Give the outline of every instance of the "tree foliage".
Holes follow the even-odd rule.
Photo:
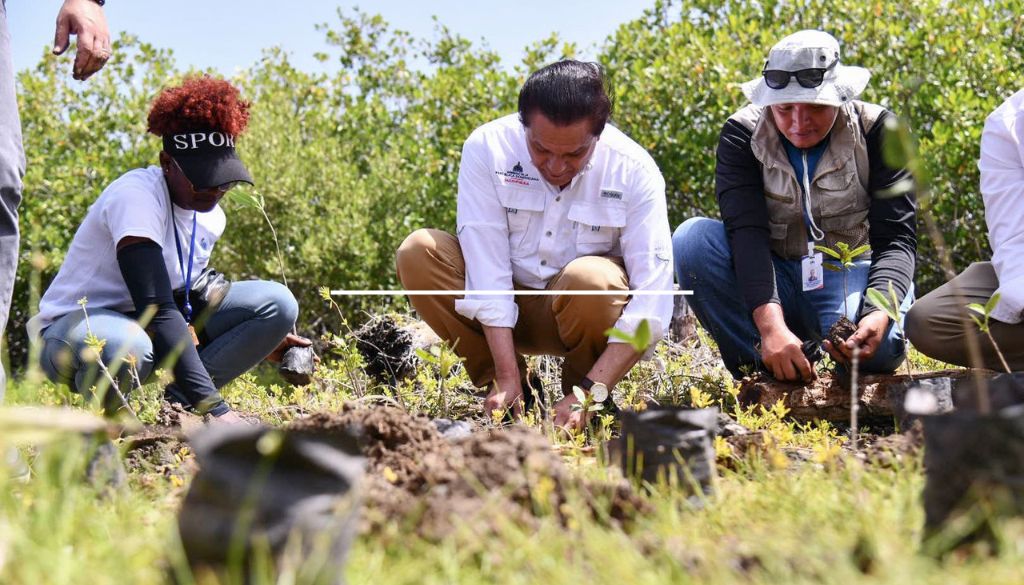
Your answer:
[[[522,62],[509,70],[489,48],[476,46],[439,24],[433,39],[418,39],[390,27],[380,16],[339,10],[337,22],[319,27],[326,41],[321,58],[330,73],[309,73],[293,66],[284,52],[272,49],[234,80],[254,103],[251,128],[239,145],[280,235],[288,266],[288,279],[304,310],[299,327],[309,333],[333,325],[317,293],[320,286],[351,289],[397,288],[392,254],[405,236],[421,226],[454,230],[456,181],[462,142],[477,125],[514,111],[517,91],[529,70],[576,51],[553,36],[526,49]],[[1024,21],[1022,1],[917,2],[681,0],[660,2],[638,20],[624,24],[608,40],[598,57],[609,73],[615,107],[613,122],[653,153],[667,180],[672,225],[696,214],[717,216],[713,175],[718,132],[727,117],[745,103],[738,84],[759,74],[767,49],[782,36],[803,28],[822,28],[835,34],[843,46],[844,62],[866,66],[874,73],[864,99],[882,104],[910,120],[930,170],[933,197],[926,206],[939,217],[958,266],[988,255],[976,163],[984,116],[1020,86]],[[160,88],[182,77],[170,53],[125,35],[117,42],[115,59],[88,84],[73,83],[65,74],[66,62],[47,54],[35,69],[19,74],[19,96],[28,164],[22,219],[22,258],[8,338],[17,355],[24,350],[23,328],[30,304],[28,285],[34,252],[44,258],[43,285],[52,279],[87,208],[105,186],[124,171],[156,162],[159,140],[144,133],[148,103]],[[233,278],[273,278],[278,271],[273,243],[261,214],[228,204],[228,228],[212,263]],[[918,282],[928,289],[942,280],[931,242],[923,242]],[[373,308],[376,301],[356,296],[338,301],[347,313]]]

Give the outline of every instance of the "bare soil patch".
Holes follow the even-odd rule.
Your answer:
[[[398,408],[387,406],[372,408],[347,407],[339,414],[322,413],[293,422],[288,428],[328,430],[350,428],[356,432],[368,461],[364,490],[363,531],[384,532],[389,526],[414,531],[427,539],[440,539],[463,527],[475,533],[493,533],[509,522],[525,527],[534,526],[539,517],[554,516],[565,525],[578,512],[603,522],[625,526],[648,506],[626,483],[601,483],[585,481],[573,476],[544,436],[528,428],[516,426],[479,432],[452,442],[443,438],[431,420],[422,416],[413,416]]]

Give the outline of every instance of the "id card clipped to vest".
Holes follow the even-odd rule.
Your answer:
[[[815,245],[814,241],[808,241],[808,254],[802,258],[801,264],[802,268],[802,289],[804,292],[822,289],[824,286],[823,254],[814,250]]]

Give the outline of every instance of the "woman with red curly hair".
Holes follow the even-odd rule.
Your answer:
[[[228,81],[197,76],[164,91],[157,97],[148,116],[149,131],[163,139],[158,165],[130,171],[109,185],[92,205],[74,237],[62,267],[41,300],[39,313],[28,325],[30,335],[43,341],[41,364],[48,377],[88,397],[107,384],[95,357],[93,337],[105,341],[99,356],[122,390],[132,386],[131,363],[142,381],[158,366],[173,364],[174,381],[165,389],[165,398],[197,412],[208,413],[225,422],[241,422],[217,390],[266,358],[277,359],[290,345],[309,346],[309,341],[290,334],[298,313],[297,303],[288,289],[279,283],[260,281],[227,282],[208,267],[211,251],[225,229],[225,215],[217,202],[235,185],[254,181],[235,151],[235,140],[247,129],[250,105]],[[108,391],[103,403],[110,409],[122,406],[119,395]]]

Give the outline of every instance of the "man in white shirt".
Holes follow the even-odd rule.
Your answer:
[[[979,366],[1002,371],[1004,366],[992,342],[969,318],[968,303],[986,304],[997,292],[1001,298],[991,314],[990,332],[1009,368],[1014,371],[1024,370],[1024,90],[1020,90],[988,116],[983,130],[979,165],[986,220],[993,255],[991,262],[975,262],[954,279],[918,300],[907,315],[907,334],[914,346],[923,353],[940,360],[964,366]],[[968,335],[973,336],[981,354],[982,364],[972,363],[968,349]]]
[[[577,428],[584,423],[571,387],[578,385],[601,400],[642,356],[630,346],[604,334],[611,326],[632,335],[646,319],[655,342],[663,336],[672,314],[671,295],[629,295],[627,291],[667,291],[672,289],[671,243],[663,179],[652,157],[641,147],[607,122],[612,110],[599,65],[565,59],[534,72],[520,90],[518,112],[486,124],[471,133],[462,151],[457,206],[457,235],[431,229],[417,230],[404,241],[397,253],[398,277],[407,290],[455,290],[482,291],[465,296],[411,296],[416,311],[463,359],[474,385],[488,388],[485,410],[518,414],[531,399],[523,354],[564,356],[562,386],[565,397],[555,405],[555,424]],[[555,297],[510,293],[514,291],[568,291]],[[624,291],[620,294],[576,295],[572,290]]]

